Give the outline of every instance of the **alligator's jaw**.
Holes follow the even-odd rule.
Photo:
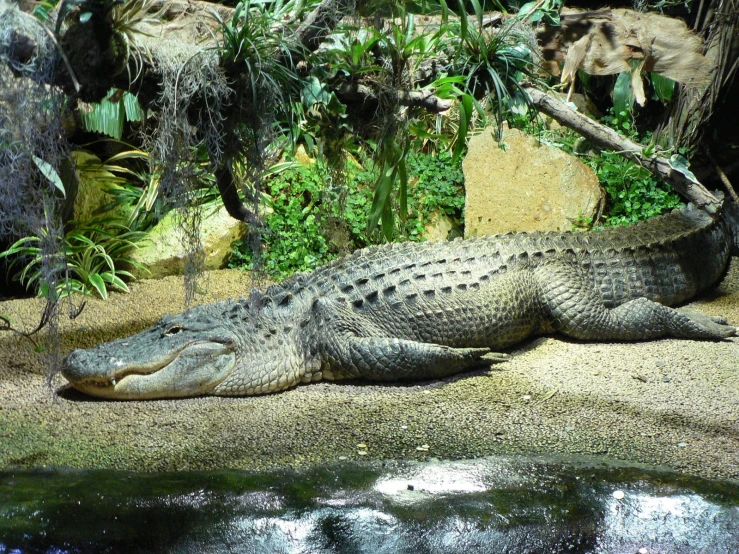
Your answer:
[[[199,396],[210,392],[228,376],[236,365],[236,354],[225,345],[215,342],[198,342],[188,345],[164,359],[144,365],[128,365],[124,363],[115,363],[109,379],[94,378],[90,379],[77,377],[81,373],[80,368],[76,367],[73,355],[68,358],[62,372],[74,388],[86,394],[107,399],[148,399]]]

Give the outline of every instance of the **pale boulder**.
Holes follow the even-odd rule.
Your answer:
[[[183,274],[187,255],[181,243],[181,231],[176,224],[173,211],[171,212],[149,232],[147,239],[140,248],[131,251],[130,256],[133,260],[143,264],[149,268],[150,273],[136,269],[132,271],[138,278],[161,278],[166,276]],[[247,230],[246,224],[229,216],[224,206],[216,210],[204,208],[201,230],[201,239],[205,254],[205,269],[219,269],[224,267],[232,251],[233,242],[244,237]]]
[[[468,152],[463,164],[466,194],[465,219],[465,238],[517,231],[569,231],[578,223],[596,216],[604,199],[604,193],[594,172],[577,158],[558,149],[541,143],[536,138],[514,129],[504,129],[503,149],[494,138],[494,129],[490,128],[471,139]]]

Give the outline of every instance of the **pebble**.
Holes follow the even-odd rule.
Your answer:
[[[614,498],[617,500],[621,500],[625,498],[625,494],[624,492],[620,490],[617,490],[612,493],[613,498]]]
[[[666,383],[671,381],[671,378],[667,376],[664,376],[662,379],[662,381]]]

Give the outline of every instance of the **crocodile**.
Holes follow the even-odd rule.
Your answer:
[[[407,243],[372,246],[262,290],[254,289],[247,299],[230,300],[192,308],[179,315],[167,315],[152,327],[133,336],[69,354],[63,362],[62,374],[74,388],[93,396],[114,399],[145,399],[207,395],[239,396],[272,393],[320,380],[363,379],[375,381],[432,380],[508,359],[503,350],[532,336],[556,332],[579,340],[630,341],[669,338],[720,340],[736,335],[739,330],[722,319],[676,308],[720,281],[732,255],[739,255],[739,207],[729,203],[712,216],[690,205],[633,226],[585,232],[511,234],[441,243]]]

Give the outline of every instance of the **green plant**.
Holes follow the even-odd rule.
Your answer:
[[[267,181],[267,191],[271,198],[268,204],[272,211],[265,219],[267,229],[263,236],[261,267],[267,274],[275,278],[283,278],[296,271],[310,270],[332,257],[328,252],[328,244],[321,231],[317,215],[323,187],[327,174],[325,168],[316,164],[310,167],[296,166]],[[233,267],[244,266],[253,270],[254,259],[249,244],[243,241],[237,241],[229,265]]]
[[[443,152],[436,156],[424,153],[414,153],[410,155],[408,161],[409,173],[417,180],[412,193],[413,202],[421,220],[426,224],[429,214],[437,213],[461,219],[465,204],[464,185],[464,177],[461,165],[461,159],[455,159],[447,152]]]
[[[139,38],[139,36],[153,36],[141,30],[146,23],[157,23],[160,16],[165,10],[165,6],[157,3],[153,0],[112,0],[109,16],[112,30],[115,34],[120,44],[125,50],[124,58],[129,76],[131,83],[137,80],[144,68],[144,56],[149,57],[150,53],[148,49]],[[133,60],[135,69],[135,75],[131,75],[128,66],[128,60]]]
[[[0,258],[12,256],[11,266],[26,264],[16,277],[28,288],[37,287],[37,295],[58,299],[73,293],[89,295],[95,292],[103,299],[107,299],[109,286],[128,292],[129,290],[122,278],[133,278],[132,274],[121,267],[128,265],[147,270],[144,266],[128,257],[130,250],[138,247],[138,243],[143,240],[145,233],[132,231],[110,218],[103,218],[78,226],[65,234],[65,250],[66,256],[62,255],[51,260],[54,273],[68,277],[58,286],[56,291],[48,291],[48,285],[43,278],[43,259],[40,245],[42,236],[25,237],[15,242],[11,247],[0,254]]]
[[[133,231],[147,231],[166,214],[167,206],[161,195],[161,176],[157,173],[152,174],[148,172],[149,153],[134,147],[121,141],[104,140],[127,147],[104,161],[85,151],[72,151],[77,171],[82,179],[94,182],[113,198],[103,207],[103,211],[121,214],[125,217],[121,223]],[[210,170],[206,152],[202,146],[193,154],[199,163],[192,168],[195,187],[191,192],[193,202],[200,206],[212,205],[221,201],[214,177]],[[90,147],[101,141],[85,145]]]
[[[609,226],[623,225],[650,218],[681,205],[680,198],[669,185],[655,176],[648,169],[628,160],[618,153],[610,151],[603,151],[597,156],[584,158],[584,161],[594,169],[608,196],[607,212],[604,217],[604,224]],[[602,121],[633,141],[650,144],[649,149],[654,148],[651,144],[652,137],[651,133],[640,134],[634,124],[629,111],[625,110],[618,112],[612,110]]]
[[[270,206],[273,211],[264,217],[268,230],[262,235],[260,267],[272,278],[281,279],[297,271],[310,270],[346,251],[383,241],[383,237],[378,231],[367,233],[368,209],[372,202],[373,194],[372,184],[377,180],[377,170],[368,162],[369,170],[353,162],[347,162],[346,181],[342,186],[325,186],[331,182],[329,169],[325,165],[317,163],[309,166],[296,165],[267,180],[267,190],[271,196]],[[424,228],[434,213],[460,218],[464,207],[463,178],[460,159],[454,162],[450,153],[443,153],[438,156],[424,153],[409,153],[407,160],[409,175],[408,202],[408,216],[405,221],[395,220],[393,233],[396,238],[415,241],[423,240]],[[254,258],[248,240],[235,243],[229,266],[254,269]],[[341,248],[337,248],[336,241],[344,241]]]
[[[625,158],[618,152],[594,149],[575,132],[565,128],[554,131],[546,130],[539,120],[517,119],[518,126],[543,142],[578,156],[587,165],[592,168],[607,194],[607,206],[599,224],[606,226],[625,225],[653,217],[680,206],[681,202],[680,198],[668,184],[654,176],[649,170]],[[648,154],[655,147],[651,143],[651,133],[640,134],[635,126],[630,112],[625,109],[617,113],[613,110],[602,118],[602,122],[635,142],[650,144],[644,152]],[[575,222],[575,227],[588,227],[593,223],[581,217]],[[685,172],[688,168],[676,167],[676,170]]]
[[[31,12],[33,16],[43,23],[44,23],[48,20],[51,13],[55,8],[59,0],[45,0],[36,4]]]
[[[648,170],[626,159],[618,153],[604,151],[596,158],[586,161],[595,171],[608,196],[608,206],[602,222],[607,226],[624,225],[659,215],[665,211],[680,206],[680,199],[669,186],[657,178]]]
[[[125,122],[141,122],[143,118],[143,111],[135,95],[118,89],[111,89],[106,97],[99,103],[91,103],[88,108],[80,108],[80,117],[85,130],[104,134],[115,139],[120,140],[123,134]]]
[[[531,81],[539,81],[534,71],[533,54],[536,50],[535,38],[528,27],[521,24],[515,19],[511,19],[502,29],[492,32],[485,28],[483,24],[484,13],[478,2],[473,2],[475,14],[474,19],[469,17],[464,10],[460,10],[457,22],[447,24],[448,34],[451,40],[447,41],[449,61],[448,73],[452,75],[462,75],[466,76],[465,89],[474,98],[478,100],[487,96],[496,121],[501,125],[510,109],[520,109],[528,103],[527,95],[523,92],[520,82],[525,78]],[[481,107],[476,103],[475,108],[481,112]],[[471,112],[471,105],[467,110]]]
[[[290,13],[296,6],[296,0],[285,2],[281,0],[270,2],[253,0],[237,3],[230,21],[223,21],[215,10],[213,14],[220,24],[222,39],[218,49],[222,65],[230,74],[247,76],[242,83],[236,83],[237,92],[244,95],[252,105],[258,105],[258,98],[248,99],[248,95],[254,96],[262,92],[268,92],[274,96],[273,103],[287,107],[291,105],[290,92],[299,92],[300,80],[292,65],[293,52],[301,52],[299,44],[288,36],[273,31],[274,26]]]

